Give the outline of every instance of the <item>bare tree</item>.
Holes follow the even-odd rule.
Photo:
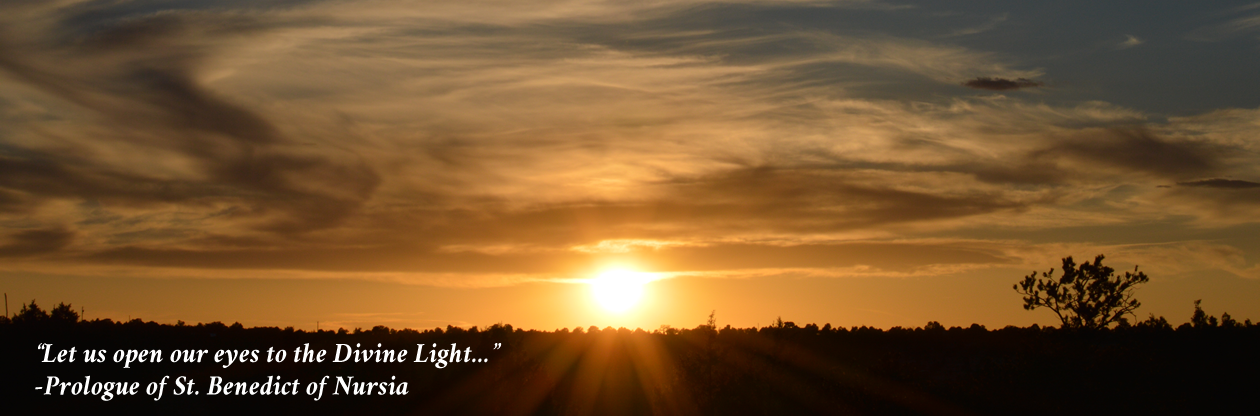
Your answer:
[[[1057,280],[1053,278],[1054,269],[1041,273],[1040,280],[1035,271],[1013,287],[1019,293],[1024,296],[1024,309],[1033,310],[1039,307],[1045,307],[1057,314],[1065,328],[1086,328],[1097,329],[1106,328],[1111,324],[1125,321],[1124,315],[1133,315],[1133,311],[1141,305],[1132,295],[1137,285],[1148,282],[1149,278],[1135,267],[1134,272],[1125,272],[1123,276],[1116,276],[1113,268],[1101,265],[1105,256],[1099,254],[1092,264],[1087,262],[1077,266],[1071,257],[1063,258],[1063,275]]]

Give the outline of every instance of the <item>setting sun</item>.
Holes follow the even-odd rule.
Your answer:
[[[590,281],[593,296],[599,305],[610,312],[619,313],[625,312],[636,305],[642,297],[644,284],[651,280],[647,274],[618,269],[606,271]]]

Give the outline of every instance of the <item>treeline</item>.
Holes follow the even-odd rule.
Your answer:
[[[832,327],[781,321],[759,328],[718,327],[714,319],[693,328],[662,327],[652,330],[590,327],[547,331],[525,330],[505,324],[469,328],[395,329],[379,326],[369,329],[311,331],[217,323],[165,325],[142,321],[80,320],[68,304],[44,312],[32,303],[0,327],[8,367],[4,378],[7,408],[26,406],[55,414],[117,410],[143,414],[299,413],[334,414],[545,414],[550,415],[731,414],[1102,414],[1233,413],[1254,407],[1260,329],[1249,321],[1238,322],[1228,316],[1212,317],[1196,307],[1190,323],[1174,327],[1160,317],[1104,330],[1063,329],[1037,326],[988,329],[981,325],[948,328],[934,322],[915,328]],[[125,369],[117,363],[43,363],[39,343],[83,349],[285,349],[304,346],[331,351],[339,345],[415,350],[418,345],[457,345],[488,362],[452,364],[439,370],[431,363],[234,363],[142,363]],[[203,384],[212,376],[231,381],[265,381],[269,376],[308,383],[326,376],[409,383],[406,396],[330,396],[317,401],[308,396],[168,396],[157,402],[146,396],[117,397],[107,403],[93,396],[48,397],[35,390],[50,375],[73,381],[89,375],[95,380],[153,381],[165,376],[187,376]]]
[[[79,324],[96,327],[116,325],[151,328],[164,326],[196,328],[211,331],[245,331],[244,326],[238,322],[228,325],[221,322],[201,323],[191,326],[180,320],[175,325],[146,322],[138,318],[123,322],[106,318],[89,321],[81,320],[79,312],[74,311],[72,305],[61,303],[46,312],[33,300],[28,304],[23,304],[21,310],[12,317],[0,317],[0,325],[63,327],[68,324]],[[967,327],[954,326],[947,328],[935,321],[930,321],[923,326],[910,328],[895,326],[886,330],[868,326],[834,327],[829,323],[820,327],[812,322],[801,327],[791,321],[783,321],[780,316],[773,324],[759,328],[734,328],[729,325],[717,330],[712,322],[708,325],[702,324],[693,329],[679,328],[663,325],[650,333],[670,335],[684,334],[690,331],[706,331],[715,330],[720,333],[737,332],[770,334],[788,332],[811,334],[846,333],[883,333],[932,332],[941,331],[957,333],[990,332],[985,326],[974,323]],[[1133,324],[1126,320],[1120,320],[1118,325],[1100,331],[1190,331],[1211,328],[1237,329],[1258,327],[1249,318],[1240,323],[1227,312],[1218,317],[1206,313],[1201,307],[1201,301],[1196,299],[1190,320],[1174,328],[1165,317],[1151,315],[1146,319]],[[355,328],[352,332],[344,328],[317,331],[318,333],[359,334],[366,332],[379,335],[410,334],[477,333],[481,331],[477,325],[466,329],[449,325],[444,329],[440,327],[418,330],[409,328],[397,329],[379,325],[365,331],[361,328]],[[606,327],[602,329],[594,325],[587,327],[563,328],[553,331],[559,334],[574,334],[611,332],[645,334],[649,332],[639,328],[634,329]],[[996,331],[1035,331],[1053,332],[1065,330],[1055,327],[1035,324],[1027,328],[1008,325]],[[282,329],[275,327],[254,327],[249,330],[261,332],[305,333],[306,331],[289,327]],[[487,329],[497,331],[513,331],[511,324],[497,324]],[[1095,330],[1069,328],[1064,331],[1077,332],[1091,332]]]

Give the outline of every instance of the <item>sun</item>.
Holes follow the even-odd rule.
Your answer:
[[[603,272],[597,278],[589,280],[594,298],[598,304],[609,312],[618,313],[624,313],[640,302],[644,292],[644,285],[651,280],[648,274],[617,269]]]

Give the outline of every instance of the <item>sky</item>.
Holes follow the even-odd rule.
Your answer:
[[[698,326],[714,311],[719,325],[764,326],[777,319],[840,326],[1004,325],[1058,324],[1049,310],[1025,311],[1012,285],[1030,273],[1101,255],[1119,271],[1138,268],[1152,278],[1136,292],[1139,320],[1153,314],[1184,323],[1200,298],[1207,313],[1260,318],[1260,2],[734,1],[147,1],[16,0],[0,3],[0,282],[12,312],[27,301],[83,307],[86,318],[241,322],[247,326],[432,328],[507,323],[526,328]],[[637,305],[620,314],[599,307],[589,284],[607,270],[626,270],[649,280]]]

